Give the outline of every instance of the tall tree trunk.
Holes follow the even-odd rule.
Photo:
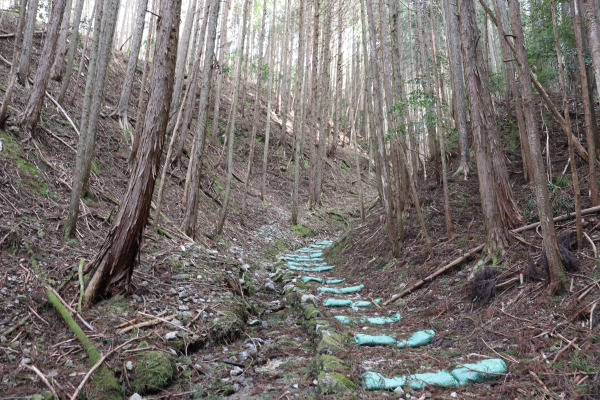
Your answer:
[[[135,20],[135,24],[127,67],[125,75],[123,79],[123,84],[118,104],[112,115],[118,117],[121,128],[126,132],[130,129],[130,125],[128,121],[128,107],[131,90],[135,76],[139,54],[142,42],[143,33],[145,24],[146,9],[148,4],[148,0],[138,0]]]
[[[441,158],[443,191],[444,203],[444,210],[446,226],[446,231],[448,238],[452,237],[453,230],[450,209],[446,159],[446,149],[443,128],[443,119],[441,101],[442,94],[440,89],[439,80],[439,73],[437,64],[435,30],[433,12],[433,0],[430,0],[429,15],[432,46],[432,57],[434,69],[434,77],[436,113],[437,119],[436,127],[438,132],[438,140],[440,147]]]
[[[587,28],[591,50],[591,54],[593,63],[593,68],[594,70],[598,96],[600,96],[600,10],[597,10],[593,0],[582,0],[584,5],[588,24],[587,23]]]
[[[58,40],[54,63],[52,67],[52,71],[51,73],[52,79],[59,81],[61,80],[65,70],[65,61],[64,59],[67,52],[67,38],[70,24],[70,20],[72,5],[72,0],[67,0],[63,16]]]
[[[393,214],[391,194],[386,152],[385,151],[384,134],[382,125],[385,119],[382,104],[383,94],[381,86],[382,81],[380,76],[379,61],[377,57],[376,50],[375,21],[373,13],[372,0],[365,0],[368,19],[368,27],[364,25],[364,14],[363,17],[363,29],[368,29],[370,40],[370,57],[374,72],[374,107],[376,122],[376,135],[380,168],[380,176],[382,191],[382,200],[386,215],[388,236],[394,257],[399,254],[398,239],[396,235],[395,223]]]
[[[305,0],[299,0],[299,14],[298,18],[299,22],[298,51],[298,55],[296,65],[295,88],[294,93],[295,98],[294,121],[295,152],[294,157],[294,179],[291,218],[291,225],[298,225],[299,181],[301,164],[300,160],[302,156],[302,139],[303,133],[301,128],[302,122],[302,102],[303,94],[304,68],[305,51],[304,46],[305,42],[304,33],[304,24]]]
[[[8,116],[8,105],[10,104],[16,81],[17,67],[23,44],[23,32],[27,11],[27,6],[28,0],[20,0],[19,16],[19,20],[16,32],[15,39],[14,48],[8,85],[6,89],[0,110],[0,129],[4,129]]]
[[[500,148],[496,122],[492,109],[489,82],[479,38],[480,33],[477,26],[474,0],[461,0],[458,10],[459,14],[462,43],[463,59],[467,84],[479,182],[479,186],[486,239],[484,253],[490,258],[495,258],[499,253],[503,253],[509,242],[508,230],[523,222],[514,202]]]
[[[219,123],[220,99],[220,95],[225,65],[224,66],[226,52],[228,48],[227,37],[228,32],[227,25],[229,10],[231,6],[231,0],[227,0],[222,10],[223,15],[221,17],[221,30],[219,36],[219,48],[218,65],[219,69],[216,80],[214,92],[214,107],[212,123],[212,127],[211,144],[216,145]]]
[[[175,84],[173,93],[171,110],[174,111],[180,107],[180,102],[181,94],[185,78],[185,69],[190,41],[190,37],[195,17],[196,1],[191,0],[189,2],[181,37],[179,41],[175,74]],[[171,131],[174,124],[175,123],[174,118],[171,118],[168,131]],[[188,82],[188,86],[192,84],[192,82]]]
[[[571,5],[573,12],[573,21],[577,51],[582,99],[587,142],[589,158],[589,184],[591,203],[592,207],[600,204],[598,189],[597,174],[597,156],[596,156],[598,149],[596,148],[597,136],[597,127],[596,122],[592,117],[593,113],[589,90],[587,71],[585,62],[583,40],[582,30],[579,5],[577,0],[571,0]]]
[[[52,63],[54,59],[59,32],[60,27],[66,4],[66,0],[55,0],[53,4],[46,38],[41,52],[40,59],[27,105],[25,109],[19,117],[19,124],[33,136],[36,127],[39,121],[40,114],[47,86],[50,78]]]
[[[104,0],[102,10],[98,10],[98,16],[102,15],[99,25],[98,42],[90,63],[86,85],[86,91],[84,100],[81,126],[77,149],[77,155],[71,196],[67,218],[65,222],[65,237],[74,237],[79,214],[79,205],[80,199],[85,193],[94,153],[97,125],[103,101],[105,82],[112,51],[112,46],[119,4],[119,0]]]
[[[263,48],[265,36],[266,15],[267,7],[266,0],[263,0],[263,11],[262,15],[258,49],[259,49],[258,71],[257,76],[256,94],[254,106],[252,131],[250,141],[250,149],[248,157],[248,162],[244,187],[244,192],[242,206],[242,224],[244,224],[246,213],[249,187],[253,166],[254,156],[256,144],[256,137],[258,126],[259,112],[261,108],[262,78],[264,60],[263,53]],[[267,124],[269,120],[269,116],[267,114]]]
[[[232,178],[233,174],[233,158],[235,135],[235,126],[237,114],[237,103],[239,98],[241,82],[242,68],[243,52],[249,17],[249,11],[251,0],[244,0],[244,6],[242,22],[242,28],[236,63],[238,65],[234,90],[231,115],[232,120],[230,129],[228,133],[227,172],[227,176],[224,200],[217,225],[216,234],[221,236],[228,211],[228,204],[230,199]]]
[[[564,116],[568,130],[567,134],[568,140],[569,161],[571,170],[574,198],[576,219],[577,241],[577,247],[582,249],[583,241],[583,234],[581,208],[581,201],[580,186],[571,129],[571,124],[565,78],[562,52],[560,46],[558,33],[554,0],[550,0],[552,15],[554,39],[560,78],[563,109]]]
[[[143,123],[142,119],[145,114],[147,106],[146,97],[146,89],[148,81],[148,76],[150,73],[150,57],[152,53],[152,37],[154,36],[154,32],[156,28],[156,23],[153,18],[154,16],[150,13],[149,29],[147,31],[147,36],[145,54],[144,66],[136,111],[136,122],[132,136],[132,145],[128,163],[130,167],[132,166],[138,150],[140,141],[140,135],[143,127]]]
[[[319,128],[318,123],[318,115],[320,112],[322,92],[319,88],[319,74],[318,76],[319,57],[320,12],[321,0],[314,0],[313,28],[312,37],[312,65],[311,88],[312,100],[308,103],[307,119],[310,119],[311,125],[309,132],[310,163],[309,180],[309,206],[313,208],[316,204],[316,196],[315,187],[318,151],[317,144],[317,136]]]
[[[160,55],[154,60],[153,84],[145,118],[140,151],[135,163],[124,199],[112,227],[92,264],[92,271],[86,285],[84,296],[85,303],[89,304],[112,294],[114,290],[124,282],[129,282],[138,253],[140,249],[144,231],[149,215],[155,181],[163,146],[173,89],[181,0],[160,1],[160,14],[155,54]]]
[[[464,89],[465,85],[462,64],[462,57],[460,47],[460,35],[458,29],[458,17],[456,4],[451,0],[442,0],[446,22],[446,31],[452,92],[453,104],[453,114],[459,141],[460,161],[459,166],[454,174],[455,176],[462,173],[466,181],[469,170],[467,157],[468,151],[468,133],[466,113],[467,108]]]
[[[187,190],[184,217],[181,228],[185,233],[193,238],[195,234],[198,208],[198,196],[200,177],[201,158],[204,150],[206,139],[206,131],[209,103],[209,94],[212,80],[213,62],[216,38],[217,22],[219,14],[220,0],[211,0],[207,34],[206,47],[204,59],[202,82],[199,102],[199,113],[196,133],[193,146],[194,150],[188,168],[188,173],[185,186]],[[168,158],[164,161],[168,164]]]
[[[268,90],[267,115],[266,122],[262,169],[261,196],[261,200],[265,202],[267,169],[268,163],[268,158],[270,139],[271,116],[272,110],[273,85],[274,75],[274,61],[275,53],[274,38],[275,30],[276,0],[273,3],[273,10],[270,30],[269,41],[270,44],[269,49],[269,56],[268,69],[269,73]]]
[[[551,284],[551,293],[556,294],[563,292],[566,286],[566,277],[563,270],[559,251],[547,184],[541,146],[538,135],[538,126],[534,106],[534,97],[528,72],[529,68],[520,13],[520,8],[518,0],[508,0],[511,23],[515,42],[516,56],[519,60],[519,80],[522,94],[527,134],[533,167],[535,186],[535,192],[542,231],[543,245],[548,262]]]
[[[280,87],[283,99],[281,110],[282,116],[281,131],[277,146],[279,149],[283,142],[285,152],[285,145],[287,134],[287,129],[289,106],[291,94],[289,89],[290,87],[290,76],[291,60],[288,54],[288,46],[289,42],[293,42],[290,32],[291,30],[291,0],[286,0],[285,13],[285,29],[283,46],[282,77],[282,82]]]
[[[512,62],[506,62],[505,64],[507,79],[511,96],[515,102],[515,112],[517,119],[517,124],[519,132],[524,178],[528,181],[532,181],[534,177],[532,162],[530,159],[530,153],[529,146],[523,113],[523,106],[520,99],[520,95],[515,82],[515,72]],[[510,34],[506,9],[505,0],[492,0],[496,11],[497,21],[501,27],[500,35],[505,36]],[[502,59],[509,60],[513,57],[510,48],[506,42],[502,37],[501,42]]]
[[[29,0],[27,8],[27,16],[25,28],[23,35],[22,44],[23,44],[21,53],[19,58],[19,62],[17,70],[17,80],[20,85],[29,85],[28,80],[31,57],[31,52],[33,48],[33,39],[37,17],[37,12],[39,0]]]
[[[337,57],[336,80],[334,100],[334,130],[331,145],[328,151],[328,156],[334,157],[338,143],[341,122],[341,103],[343,100],[342,88],[343,68],[342,70],[343,62],[343,35],[342,0],[339,0],[338,5],[338,44]]]
[[[320,108],[318,114],[318,124],[319,130],[318,134],[317,155],[317,160],[314,192],[315,204],[321,204],[321,197],[324,178],[324,169],[326,157],[327,143],[327,137],[329,130],[329,122],[327,116],[327,111],[331,104],[330,74],[331,54],[331,30],[333,7],[332,3],[325,3],[326,16],[324,21],[323,38],[322,46],[323,50],[321,62],[321,68],[320,97],[321,95]]]
[[[73,70],[73,63],[78,41],[78,34],[85,0],[77,0],[75,7],[73,18],[73,24],[71,30],[69,45],[65,63],[65,71],[61,79],[62,81],[59,95],[57,101],[62,104],[64,100],[67,88],[69,87],[71,77]]]

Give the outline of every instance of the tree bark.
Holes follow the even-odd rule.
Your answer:
[[[173,0],[160,2],[160,14],[155,54],[161,54],[155,60],[153,75],[153,84],[144,123],[140,152],[136,160],[124,200],[112,227],[92,264],[92,270],[84,292],[84,300],[87,305],[111,294],[125,281],[129,282],[142,241],[144,229],[148,219],[157,170],[162,150],[172,95],[178,35],[179,18],[181,9],[181,0]]]
[[[536,200],[542,229],[543,245],[548,262],[551,284],[551,293],[556,294],[563,292],[566,287],[566,278],[562,265],[559,251],[547,184],[540,141],[538,135],[538,128],[534,106],[534,99],[531,82],[528,72],[529,68],[520,13],[520,8],[518,0],[508,0],[510,16],[515,47],[517,51],[515,55],[519,60],[519,80],[521,89],[530,154],[534,175]]]
[[[231,191],[231,185],[233,174],[233,158],[235,135],[235,126],[237,114],[237,103],[239,98],[241,82],[242,68],[243,52],[249,17],[249,11],[251,0],[244,0],[244,6],[242,22],[242,28],[236,63],[238,65],[234,90],[231,115],[231,125],[228,134],[227,171],[227,176],[224,200],[217,225],[216,236],[221,235],[228,212],[228,207]]]
[[[459,15],[463,57],[468,93],[475,149],[484,226],[486,236],[485,253],[488,258],[494,258],[504,252],[509,242],[509,229],[521,224],[521,216],[514,202],[499,144],[497,125],[492,110],[489,80],[485,67],[483,55],[478,38],[480,33],[476,21],[475,5],[473,0],[461,0],[458,11]]]
[[[65,237],[74,237],[79,214],[79,204],[81,197],[85,194],[95,147],[96,131],[104,96],[105,82],[112,51],[112,46],[117,15],[119,0],[104,0],[102,10],[98,10],[96,22],[99,22],[98,37],[93,39],[98,41],[90,61],[85,92],[80,133],[77,149],[77,155],[71,196],[67,218],[65,222]],[[101,21],[97,20],[101,15]]]
[[[317,136],[319,128],[318,123],[319,123],[318,116],[320,109],[322,96],[322,92],[319,88],[319,74],[318,76],[319,56],[320,12],[321,0],[315,0],[313,19],[312,46],[313,49],[312,56],[311,92],[312,98],[308,105],[307,117],[310,121],[309,136],[310,160],[309,183],[309,205],[312,209],[316,204],[316,196],[315,187],[317,164],[318,151],[317,144]]]
[[[250,146],[244,189],[241,218],[242,224],[244,224],[246,213],[249,187],[253,166],[254,156],[256,145],[256,138],[258,126],[259,112],[261,108],[262,82],[263,64],[264,66],[263,48],[265,36],[266,15],[267,7],[266,0],[263,0],[263,9],[259,39],[258,49],[259,47],[256,93],[253,116],[252,131],[250,141]],[[269,120],[269,116],[267,116],[267,124]]]
[[[217,21],[219,14],[220,0],[211,0],[207,34],[206,48],[203,69],[202,84],[199,102],[199,113],[196,133],[193,146],[194,150],[188,168],[188,174],[185,186],[187,190],[184,217],[181,228],[189,236],[194,238],[196,230],[196,226],[198,206],[198,196],[200,177],[201,158],[204,150],[206,139],[206,131],[209,103],[209,95],[212,78],[214,50],[215,49]]]
[[[4,129],[8,116],[8,105],[10,104],[15,83],[16,83],[18,61],[22,50],[23,42],[23,32],[27,11],[27,6],[28,0],[20,0],[19,16],[19,20],[16,32],[14,48],[8,85],[5,92],[2,104],[0,108],[0,129]]]
[[[554,39],[560,78],[563,109],[564,116],[568,130],[567,134],[568,140],[569,161],[571,170],[574,197],[576,220],[577,242],[577,248],[581,250],[583,243],[583,234],[581,210],[581,199],[579,178],[578,173],[575,156],[574,146],[572,138],[571,124],[565,78],[562,53],[559,40],[556,17],[556,12],[554,0],[550,0],[552,14]]]
[[[302,156],[302,139],[303,133],[301,128],[302,122],[302,108],[304,72],[304,68],[305,51],[304,46],[305,42],[304,33],[304,24],[305,0],[299,0],[299,18],[298,55],[296,65],[295,87],[294,94],[295,99],[294,120],[294,128],[293,128],[295,140],[294,169],[294,179],[291,218],[291,225],[298,225],[299,181],[301,164],[300,160]]]
[[[273,9],[270,34],[269,59],[268,69],[269,73],[268,91],[267,114],[265,133],[265,139],[263,155],[262,171],[261,200],[265,202],[267,169],[268,163],[268,158],[270,139],[271,116],[272,110],[273,85],[274,75],[274,61],[275,53],[274,44],[275,24],[276,6],[277,2],[273,1]]]
[[[366,9],[369,21],[368,26],[364,26],[364,17],[363,20],[363,29],[368,29],[370,40],[370,57],[374,72],[374,107],[376,122],[376,135],[380,168],[380,176],[382,191],[382,201],[386,215],[388,236],[394,257],[399,254],[398,237],[397,239],[393,214],[391,194],[386,152],[385,151],[384,134],[382,124],[385,120],[385,116],[382,108],[382,104],[383,95],[381,85],[382,80],[380,76],[379,63],[376,52],[375,20],[373,13],[372,0],[366,0]]]
[[[72,0],[67,0],[62,20],[57,46],[54,63],[52,67],[52,71],[51,73],[52,79],[59,81],[62,79],[65,69],[65,61],[64,59],[67,52],[67,38],[70,24],[70,20],[72,5]]]
[[[142,40],[145,23],[146,11],[148,0],[138,0],[135,21],[135,26],[133,34],[127,67],[125,75],[123,79],[123,84],[118,104],[112,115],[118,117],[121,128],[126,132],[130,129],[130,125],[128,121],[128,107],[131,90],[135,76]]]
[[[454,175],[463,174],[464,180],[467,180],[469,169],[467,157],[468,151],[468,133],[466,113],[467,108],[464,89],[465,87],[460,46],[460,35],[458,29],[458,17],[456,4],[450,0],[442,0],[446,22],[446,31],[449,61],[450,74],[452,90],[453,106],[453,114],[456,128],[459,138],[460,163]]]
[[[37,16],[37,12],[39,0],[30,0],[28,3],[25,30],[23,34],[22,44],[23,44],[21,53],[19,58],[19,62],[17,70],[17,81],[21,86],[29,85],[28,80],[31,57],[31,53],[33,46],[33,38]]]
[[[223,14],[221,18],[221,30],[219,36],[219,47],[220,47],[218,59],[218,66],[219,70],[216,79],[214,94],[214,108],[212,122],[212,128],[211,143],[216,146],[219,125],[220,95],[225,66],[225,55],[228,48],[227,37],[228,33],[227,24],[229,9],[231,5],[231,1],[227,0],[222,10]]]
[[[60,93],[57,99],[58,103],[63,103],[67,88],[68,88],[73,70],[73,63],[78,41],[78,34],[85,0],[77,0],[75,7],[73,18],[73,24],[71,30],[69,45],[65,63],[65,71],[61,79],[62,80],[61,84]]]
[[[586,135],[589,159],[589,184],[591,203],[592,207],[600,204],[600,200],[598,191],[597,172],[597,158],[596,154],[598,149],[596,148],[597,136],[597,129],[596,121],[592,119],[593,112],[590,100],[587,71],[585,62],[582,30],[579,6],[577,0],[571,0],[571,5],[573,12],[573,21],[577,51],[577,56],[579,68],[580,82],[582,97]]]
[[[66,4],[66,0],[56,0],[53,4],[46,38],[41,53],[40,60],[26,108],[18,118],[21,127],[33,135],[39,120],[41,109],[50,77],[52,64],[55,54],[59,31]],[[28,43],[25,43],[26,48]]]

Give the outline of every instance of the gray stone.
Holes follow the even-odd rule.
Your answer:
[[[238,376],[240,375],[245,371],[241,368],[236,366],[235,368],[230,371],[230,375],[233,377],[234,376]]]
[[[173,332],[168,332],[165,337],[166,337],[167,340],[171,340],[176,339],[178,335],[178,331],[171,331]]]
[[[185,305],[181,305],[178,307],[179,311],[188,311],[189,309],[189,307]]]
[[[138,393],[134,393],[129,399],[130,400],[143,400],[142,395],[141,397]]]
[[[29,358],[23,358],[22,360],[21,358],[20,365],[22,365],[31,364],[32,360]]]
[[[174,275],[170,278],[173,280],[183,280],[188,279],[189,275],[187,274],[176,274],[178,275]]]
[[[272,282],[268,282],[265,286],[266,291],[272,292],[276,292],[276,288],[274,284]]]
[[[249,357],[249,355],[247,351],[244,351],[238,355],[238,359],[243,362],[247,360]]]
[[[131,371],[132,369],[133,371],[133,362],[131,361],[127,361],[126,365],[126,369]]]
[[[48,379],[49,378],[56,378],[58,376],[58,372],[55,370],[53,370],[51,371],[47,374]]]

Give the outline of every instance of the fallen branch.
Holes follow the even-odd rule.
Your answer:
[[[7,39],[15,37],[16,33],[10,33],[6,34],[0,34],[0,39]],[[33,36],[38,35],[42,35],[46,33],[46,31],[35,31]]]
[[[392,302],[409,294],[422,286],[426,283],[431,281],[438,276],[458,265],[473,255],[481,251],[484,247],[483,244],[474,248],[462,256],[437,270],[425,278],[416,282],[400,293],[394,295],[383,303],[383,305],[387,305]],[[540,225],[540,222],[527,225],[511,230],[512,233],[518,233],[533,229]],[[597,206],[586,209],[580,211],[582,216],[600,212],[600,206]],[[554,218],[554,222],[558,222],[567,220],[572,218],[576,215],[574,213],[570,213]]]
[[[1,332],[0,336],[6,336],[13,332],[21,326],[25,324],[30,318],[31,317],[28,316],[24,317],[16,324],[10,328],[9,328],[2,333]]]
[[[139,328],[147,327],[157,325],[164,322],[164,321],[158,319],[154,320],[147,321],[123,328],[119,331],[120,335],[128,332],[134,329]],[[165,321],[169,321],[173,319],[178,315],[176,314],[172,314],[174,315],[170,315],[163,318]]]
[[[52,393],[55,399],[59,399],[59,398],[54,388],[49,382],[45,376],[43,375],[39,369],[32,365],[31,366],[26,364],[23,365],[28,369],[32,370],[42,381],[48,388]]]

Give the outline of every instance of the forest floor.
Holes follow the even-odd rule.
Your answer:
[[[385,327],[337,324],[320,300],[333,296],[319,294],[315,284],[303,285],[290,274],[282,280],[282,255],[325,239],[336,241],[326,253],[326,262],[337,268],[321,275],[347,279],[341,286],[366,285],[353,300],[387,299],[483,242],[476,170],[467,179],[449,179],[455,235],[446,237],[440,186],[420,182],[420,194],[429,233],[434,243],[434,257],[428,256],[413,208],[406,211],[402,257],[391,258],[382,211],[374,202],[377,192],[365,158],[360,158],[368,212],[366,220],[360,222],[353,151],[343,147],[326,165],[323,205],[313,210],[302,209],[299,227],[289,225],[294,163],[290,163],[292,135],[287,135],[278,150],[276,139],[271,142],[265,202],[260,200],[261,155],[255,156],[247,216],[242,219],[241,210],[254,96],[249,96],[237,129],[232,203],[223,236],[213,236],[224,190],[225,171],[221,143],[207,147],[202,176],[198,234],[193,243],[177,231],[183,211],[180,201],[186,169],[175,168],[168,177],[163,212],[169,219],[161,223],[168,236],[148,226],[130,290],[84,311],[80,325],[103,354],[132,339],[106,360],[128,397],[137,391],[149,399],[174,398],[390,398],[541,399],[600,398],[598,312],[593,309],[600,293],[596,248],[588,241],[578,253],[579,271],[568,273],[569,291],[561,297],[549,297],[545,280],[528,278],[522,286],[515,280],[520,270],[535,270],[540,261],[541,238],[535,229],[520,234],[502,258],[495,260],[497,287],[493,300],[484,306],[472,295],[472,274],[478,263],[478,255],[389,306],[373,306],[360,313],[369,316],[401,313],[401,322]],[[36,367],[61,398],[70,398],[91,366],[81,346],[45,297],[44,284],[54,287],[68,304],[77,304],[78,284],[73,277],[81,258],[89,262],[102,242],[127,185],[129,144],[115,120],[101,117],[89,195],[82,202],[82,215],[75,240],[63,240],[62,227],[69,199],[77,136],[64,114],[47,101],[37,138],[26,138],[12,120],[0,134],[0,308],[0,399],[31,398],[49,389],[31,368]],[[388,377],[443,369],[488,358],[503,358],[509,370],[499,379],[463,387],[369,392],[360,388],[362,373],[372,370]],[[566,138],[547,118],[553,180],[550,186],[556,216],[573,208],[570,177],[562,172],[567,161]],[[528,222],[536,222],[534,194],[522,179],[518,138],[508,122],[502,121],[507,161],[515,195]],[[331,371],[348,377],[350,390],[322,385],[320,371],[328,372],[319,356],[319,326],[327,323],[343,340],[334,352],[344,365],[334,365]],[[409,350],[392,347],[358,347],[351,338],[355,333],[384,334],[399,338],[427,328],[436,332],[429,345]],[[174,367],[160,390],[148,387],[150,379],[139,372],[146,355],[167,354]],[[111,68],[106,90],[105,115],[116,105],[126,60],[118,54]],[[80,80],[77,95],[64,109],[73,121],[78,121],[84,82]],[[592,243],[600,240],[598,215],[585,216],[584,227]],[[320,321],[315,326],[306,321],[306,296],[312,293]],[[27,88],[18,88],[12,105],[20,111],[25,107]],[[0,92],[4,92],[10,67],[0,61]],[[0,39],[0,55],[12,54],[12,39]],[[0,34],[14,30],[12,18],[3,18]],[[130,107],[134,109],[142,71],[138,71]],[[280,120],[273,114],[271,132],[279,139]],[[307,202],[307,180],[301,180],[301,205]],[[92,400],[97,396],[87,384],[82,393]],[[257,152],[262,153],[264,136],[259,128]],[[223,116],[229,115],[230,101],[223,97]],[[559,231],[573,229],[572,220],[560,224]],[[457,167],[456,153],[449,154],[450,166]],[[40,50],[40,36],[34,49],[34,65]],[[259,127],[264,126],[267,117],[262,111]],[[52,82],[49,92],[56,93],[58,83]],[[221,135],[227,120],[218,121]],[[585,166],[580,163],[580,176],[585,177]]]

